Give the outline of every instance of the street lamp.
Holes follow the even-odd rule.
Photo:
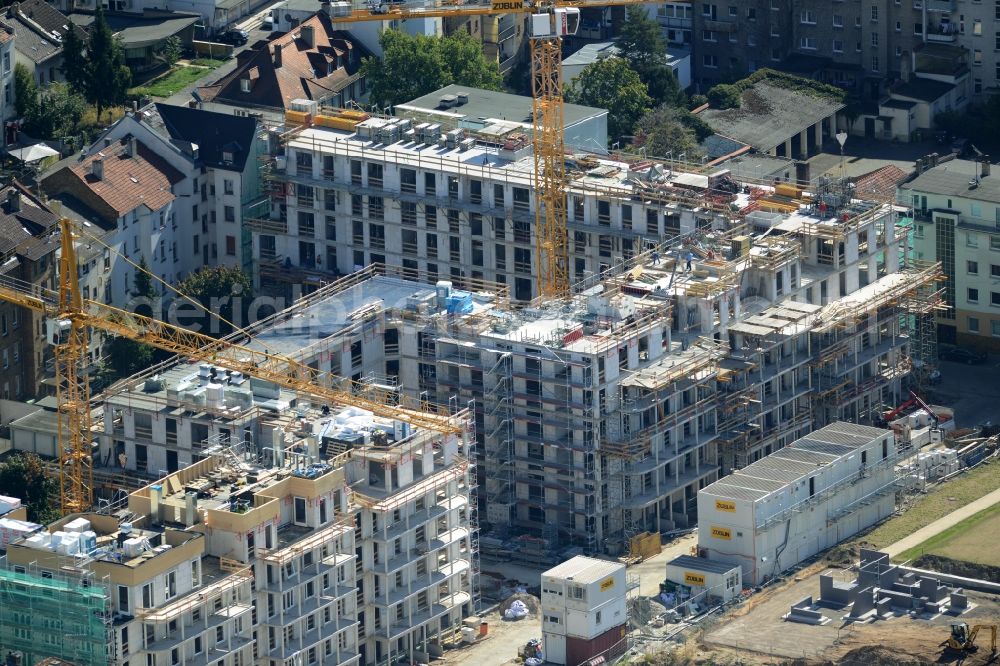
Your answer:
[[[844,177],[844,145],[848,137],[847,133],[843,131],[836,133],[835,137],[840,146],[841,164],[841,176]]]

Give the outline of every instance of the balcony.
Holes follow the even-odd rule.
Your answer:
[[[928,12],[943,12],[950,13],[956,11],[956,5],[955,0],[925,0],[926,8]]]
[[[705,30],[722,33],[726,33],[735,32],[737,28],[736,22],[728,20],[717,20],[705,19],[703,22],[703,29]]]
[[[952,23],[927,24],[926,28],[926,41],[933,43],[954,43],[957,38],[957,31]]]

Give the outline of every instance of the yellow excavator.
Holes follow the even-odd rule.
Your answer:
[[[990,631],[991,641],[990,663],[997,658],[997,641],[998,625],[975,625],[970,628],[968,623],[963,622],[951,624],[951,636],[945,641],[941,643],[941,646],[953,651],[965,653],[977,652],[976,638],[981,630],[986,629]]]

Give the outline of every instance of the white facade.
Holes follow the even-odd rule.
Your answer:
[[[541,599],[543,654],[548,663],[567,664],[566,639],[581,639],[588,642],[627,622],[626,601],[627,587],[624,564],[577,556],[541,574]]]
[[[699,549],[708,559],[742,566],[744,579],[755,586],[888,516],[894,511],[896,480],[894,469],[897,457],[895,440],[891,431],[837,421],[702,489],[698,494],[699,529]]]
[[[687,555],[681,555],[666,564],[666,580],[689,591],[691,599],[701,604],[703,598],[707,603],[709,598],[720,600],[723,604],[739,597],[742,592],[742,566],[729,564]]]

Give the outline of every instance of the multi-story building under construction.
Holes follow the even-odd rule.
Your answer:
[[[476,613],[477,595],[475,464],[464,425],[460,435],[443,435],[352,408],[333,410],[300,404],[293,409],[261,416],[247,431],[203,443],[194,462],[128,495],[127,507],[62,519],[45,534],[10,544],[0,578],[0,649],[20,653],[28,666],[44,656],[54,656],[83,665],[218,666],[397,663],[401,659],[421,661],[458,633],[462,620]],[[225,407],[229,378],[221,385],[207,374],[193,380],[217,407]]]

